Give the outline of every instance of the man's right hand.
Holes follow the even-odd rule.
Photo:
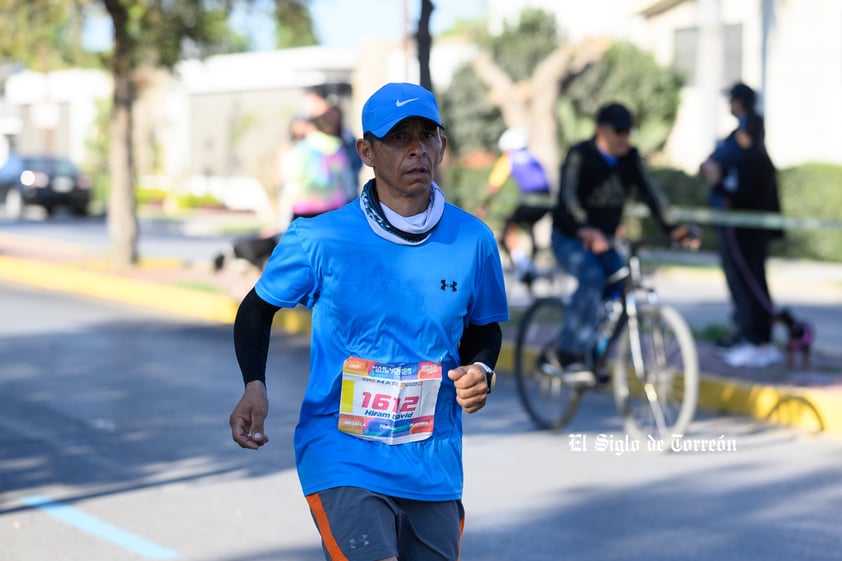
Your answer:
[[[715,185],[722,180],[722,169],[718,162],[710,158],[700,165],[700,174],[706,181],[711,186]]]
[[[242,396],[230,416],[229,422],[232,432],[232,438],[241,448],[257,449],[267,443],[269,439],[264,433],[264,422],[268,414],[268,402],[265,384],[260,380],[248,382]]]
[[[577,234],[578,238],[582,241],[584,248],[596,254],[605,253],[609,248],[609,244],[605,236],[601,230],[591,227],[586,227],[578,229]]]
[[[684,248],[693,250],[697,250],[701,246],[702,240],[701,230],[696,225],[680,225],[672,230],[670,237],[677,242]]]

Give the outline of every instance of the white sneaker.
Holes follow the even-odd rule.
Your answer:
[[[741,348],[752,346],[752,344],[746,340],[741,340],[729,347],[716,347],[715,352],[719,357],[723,358],[729,354],[734,352]]]
[[[744,366],[749,367],[764,368],[780,362],[783,357],[778,348],[771,344],[765,344],[757,347],[755,352],[752,357],[747,358]]]
[[[743,367],[760,368],[767,367],[778,362],[782,359],[782,354],[774,345],[768,344],[748,347],[741,349],[741,352],[725,357],[726,364],[736,367]]]
[[[736,345],[730,349],[729,349],[721,355],[725,363],[734,366],[740,366],[743,361],[750,356],[754,354],[756,350],[756,346],[748,342],[744,342]]]

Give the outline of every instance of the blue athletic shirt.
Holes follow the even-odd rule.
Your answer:
[[[312,218],[293,221],[273,253],[254,289],[260,297],[273,305],[288,308],[303,305],[312,309],[311,370],[294,438],[298,475],[305,495],[337,486],[355,486],[392,496],[431,501],[461,499],[463,485],[461,408],[456,402],[454,385],[446,373],[459,364],[459,341],[468,324],[482,325],[508,320],[508,308],[499,253],[493,233],[480,219],[447,202],[440,223],[425,242],[416,246],[400,245],[381,238],[370,229],[359,203],[355,201],[339,209]],[[343,361],[350,356],[390,363],[433,361],[442,364],[442,380],[437,399],[433,434],[426,440],[392,445],[364,440],[337,430]]]

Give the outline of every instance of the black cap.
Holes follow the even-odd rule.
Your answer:
[[[740,100],[747,109],[753,109],[756,102],[756,93],[752,88],[743,83],[736,83],[728,92],[729,98]]]
[[[623,105],[619,103],[611,103],[601,107],[597,114],[596,121],[598,125],[604,124],[608,124],[612,126],[616,129],[630,129],[633,125],[633,119],[630,111]]]

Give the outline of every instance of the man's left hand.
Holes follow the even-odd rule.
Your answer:
[[[485,372],[481,367],[474,365],[460,366],[448,372],[448,377],[453,380],[456,389],[457,403],[468,413],[473,413],[483,408],[486,403],[488,394],[488,385]]]

